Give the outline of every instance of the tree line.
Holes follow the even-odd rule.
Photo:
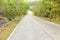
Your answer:
[[[10,20],[11,20],[18,16],[26,15],[27,9],[29,9],[29,7],[28,3],[24,2],[24,0],[0,0],[0,14],[2,14],[2,15]]]
[[[53,20],[60,21],[60,0],[41,0],[43,1],[39,1],[36,5],[31,8],[31,9],[34,13],[34,15],[41,17],[45,17],[51,19],[49,20]]]

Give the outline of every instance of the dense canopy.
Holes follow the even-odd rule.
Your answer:
[[[43,0],[39,2],[36,4],[36,5],[31,8],[31,9],[34,13],[34,15],[41,17],[51,18],[50,19],[50,21],[55,20],[56,21],[60,21],[60,0]]]
[[[26,14],[27,10],[29,7],[29,5],[25,2],[22,0],[0,0],[0,14],[4,14],[4,16],[8,18],[10,20],[14,19],[16,16],[21,16]]]

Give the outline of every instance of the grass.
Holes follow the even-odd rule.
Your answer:
[[[16,27],[17,23],[16,21],[12,21],[12,22],[8,24],[9,25],[5,27],[7,28],[0,28],[0,30],[3,32],[1,33],[0,34],[0,40],[6,40],[6,39],[10,34],[15,27]]]
[[[52,22],[59,24],[60,24],[60,21],[59,20],[51,19],[51,23]],[[50,19],[45,17],[43,19],[50,21]]]
[[[1,27],[0,30],[0,40],[6,40],[10,34],[14,29],[20,20],[21,19],[25,16],[23,16],[19,18],[17,16],[18,20],[17,21],[15,17],[15,20],[11,21],[5,25],[3,26],[5,27]]]
[[[42,17],[38,17],[48,21],[53,22],[59,24],[60,24],[60,20],[51,19],[50,21],[50,18]]]

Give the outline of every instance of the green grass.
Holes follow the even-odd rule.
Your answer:
[[[13,21],[11,21],[5,25],[3,26],[5,27],[0,28],[0,40],[6,40],[10,34],[14,29],[18,23],[24,16],[21,17],[16,17]],[[16,18],[17,18],[19,19],[17,20]]]
[[[16,27],[17,23],[16,21],[13,21],[9,23],[7,27],[6,25],[6,28],[0,28],[1,31],[2,29],[2,33],[0,35],[0,40],[6,40],[6,39],[10,34],[15,27]]]
[[[38,17],[48,21],[53,22],[59,24],[60,24],[60,20],[51,19],[50,21],[50,18],[42,17]]]
[[[52,22],[59,24],[60,24],[60,21],[59,20],[51,19],[52,20],[50,21],[50,19],[45,17],[43,19],[47,20],[51,22]]]

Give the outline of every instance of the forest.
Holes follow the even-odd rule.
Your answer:
[[[27,9],[29,9],[29,5],[26,1],[25,3],[24,0],[0,0],[0,40],[6,40],[8,36],[9,36],[12,31],[23,17],[27,14]]]
[[[25,15],[27,11],[27,10],[29,7],[29,5],[25,2],[22,0],[0,0],[0,17],[2,15],[3,16],[9,19],[9,20],[13,20],[15,17]]]
[[[42,17],[44,19],[48,19],[46,20],[52,21],[58,23],[60,23],[60,0],[44,0],[40,1],[29,10],[32,10],[33,11],[35,16]]]
[[[24,0],[0,0],[0,40],[6,40],[7,38],[14,29],[21,19],[26,15],[27,15],[27,10],[29,10],[33,12],[33,16],[46,20],[51,21],[49,22],[53,22],[59,24],[60,24],[60,0],[42,0],[31,2],[24,2]],[[32,16],[31,20],[33,18],[34,19],[33,22],[35,20]],[[28,23],[26,24],[30,24],[30,25],[32,24]],[[26,19],[25,21],[27,21]],[[31,1],[32,1],[33,0],[31,0]],[[30,15],[30,17],[31,17],[31,16]],[[30,19],[29,18],[29,20],[30,20]],[[48,24],[47,23],[47,25],[48,25]]]

